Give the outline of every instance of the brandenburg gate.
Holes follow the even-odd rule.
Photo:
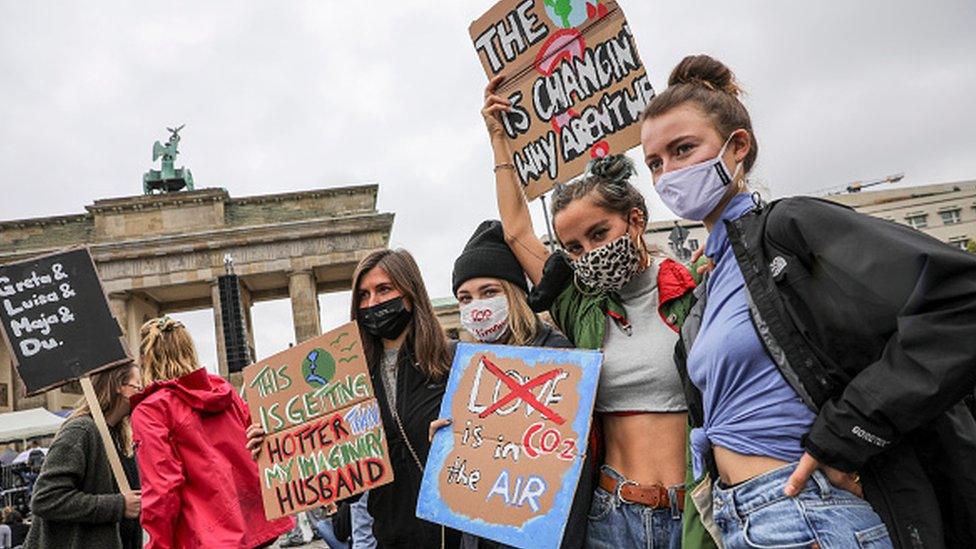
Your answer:
[[[87,213],[0,222],[0,264],[72,246],[89,246],[113,310],[134,355],[138,353],[139,329],[143,322],[160,314],[214,308],[219,373],[228,376],[217,279],[225,273],[225,258],[229,256],[240,281],[242,312],[250,347],[254,347],[250,308],[255,301],[290,298],[296,342],[321,333],[318,293],[349,289],[354,266],[370,251],[387,246],[395,215],[376,211],[377,184],[233,198],[224,188],[210,188],[153,194],[153,183],[166,180],[166,149],[157,143],[164,158],[163,175],[153,169],[145,178],[145,195],[98,200],[86,207]],[[0,412],[42,406],[55,410],[72,406],[79,396],[69,387],[25,399],[7,347],[0,343]],[[174,142],[169,167],[175,154]]]

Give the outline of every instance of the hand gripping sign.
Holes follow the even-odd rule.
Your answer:
[[[584,172],[588,160],[625,151],[639,144],[640,115],[655,93],[639,57],[634,37],[616,0],[501,0],[471,25],[469,31],[482,64],[489,78],[504,74],[504,80],[496,93],[512,102],[512,112],[501,115],[508,139],[512,163],[529,201],[544,193],[557,182],[564,182]]]
[[[258,463],[266,516],[270,519],[326,505],[392,481],[393,475],[378,405],[374,395],[357,326],[352,321],[321,336],[309,340],[243,369],[245,392],[252,419],[262,425],[266,433]]]
[[[107,455],[113,475],[121,492],[128,493],[130,488],[89,376],[100,371],[132,362],[128,347],[123,343],[121,327],[113,317],[90,252],[87,248],[75,248],[0,266],[0,327],[18,372],[25,385],[27,395],[34,395],[58,387],[75,380],[80,382]]]
[[[418,517],[517,547],[559,547],[581,471],[602,358],[598,351],[564,350],[460,343],[457,350],[439,416],[453,419],[450,427],[439,430],[433,439],[416,508]]]

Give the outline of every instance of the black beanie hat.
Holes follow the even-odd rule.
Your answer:
[[[523,269],[505,240],[501,222],[496,220],[486,220],[480,224],[455,262],[452,279],[453,291],[456,296],[459,286],[468,280],[479,277],[487,277],[508,280],[528,293],[528,286]]]

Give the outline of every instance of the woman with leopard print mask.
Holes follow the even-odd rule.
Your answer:
[[[486,87],[483,114],[490,135],[495,161],[497,202],[506,240],[534,285],[529,301],[535,311],[548,310],[556,324],[578,348],[603,349],[604,359],[596,399],[594,424],[603,435],[594,437],[602,462],[593,496],[587,531],[586,547],[701,547],[711,543],[700,526],[682,538],[682,515],[685,508],[684,485],[686,477],[687,411],[682,385],[672,357],[682,320],[691,303],[695,281],[689,268],[652,252],[642,239],[649,213],[643,196],[629,182],[634,166],[625,156],[615,156],[593,161],[586,175],[572,185],[558,187],[553,194],[552,211],[556,236],[563,250],[550,254],[533,230],[527,204],[509,158],[505,136],[499,117],[511,104],[494,92],[502,79],[496,78]]]

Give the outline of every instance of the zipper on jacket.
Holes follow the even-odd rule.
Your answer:
[[[766,352],[788,384],[794,389],[808,407],[815,412],[819,412],[819,404],[803,383],[799,373],[792,366],[786,351],[776,337],[773,330],[761,313],[758,301],[769,302],[774,298],[769,295],[770,290],[762,285],[763,281],[762,267],[755,260],[747,242],[742,236],[742,228],[739,219],[726,223],[727,232],[734,252],[740,247],[747,266],[743,273],[745,294],[753,326]],[[736,261],[740,268],[743,266],[738,253],[734,253]],[[757,300],[753,293],[753,288],[761,292]],[[759,283],[758,289],[753,287]],[[788,320],[780,318],[783,322]]]

